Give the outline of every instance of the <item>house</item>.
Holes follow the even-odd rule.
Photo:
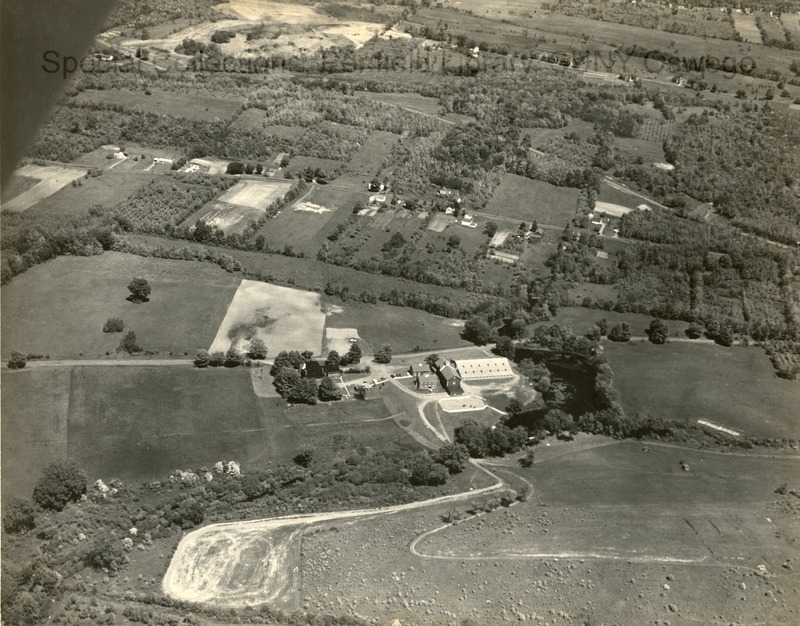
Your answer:
[[[474,359],[460,360],[455,363],[460,379],[466,381],[475,380],[505,378],[509,378],[514,376],[508,359],[504,357],[496,358]]]
[[[325,377],[326,374],[324,366],[315,360],[310,360],[300,364],[300,372],[302,377],[317,379],[321,379]]]
[[[448,206],[447,208],[446,206],[445,213],[447,215],[454,215],[455,211],[453,207]]]
[[[165,164],[172,165],[173,163],[173,159],[167,158],[158,157],[154,157],[153,159],[154,163],[159,164]]]
[[[408,371],[414,378],[415,386],[418,388],[425,388],[432,389],[436,380],[430,366],[425,363],[410,366]]]
[[[456,368],[452,365],[446,364],[437,371],[442,385],[448,393],[450,395],[459,395],[463,393],[461,386],[461,378]]]

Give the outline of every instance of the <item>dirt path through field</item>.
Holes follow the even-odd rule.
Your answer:
[[[499,476],[475,461],[471,463],[497,481],[490,486],[422,501],[388,507],[290,516],[270,519],[210,525],[186,535],[178,545],[162,583],[163,592],[168,596],[179,601],[211,603],[217,606],[240,607],[269,603],[275,606],[292,606],[298,593],[299,539],[303,532],[313,525],[344,520],[360,520],[474,498],[503,488],[505,483]]]

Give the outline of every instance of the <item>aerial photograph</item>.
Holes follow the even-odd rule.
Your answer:
[[[0,620],[6,625],[299,626],[679,626],[790,626],[800,624],[800,0],[361,0],[6,0],[2,6],[2,101],[0,189],[0,591]]]

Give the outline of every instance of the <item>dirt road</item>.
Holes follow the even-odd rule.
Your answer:
[[[313,525],[344,520],[360,520],[469,499],[501,489],[505,484],[501,478],[475,461],[470,462],[493,478],[497,483],[487,487],[412,503],[388,507],[291,516],[261,520],[217,524],[204,527],[185,536],[178,545],[162,583],[163,592],[168,596],[179,601],[210,603],[217,606],[240,607],[269,603],[275,606],[291,605],[298,592],[299,550],[299,537]]]

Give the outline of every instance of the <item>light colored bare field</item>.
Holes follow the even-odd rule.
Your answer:
[[[3,210],[18,212],[24,211],[40,201],[52,195],[74,180],[83,177],[86,173],[85,169],[62,166],[51,166],[26,165],[15,172],[22,177],[37,179],[39,182],[32,186],[2,205]]]
[[[187,220],[186,225],[193,226],[199,219],[208,225],[216,227],[220,229],[226,234],[241,234],[251,222],[256,220],[264,214],[263,210],[253,208],[245,206],[217,202],[212,205],[210,209],[192,216]]]
[[[360,339],[357,328],[325,328],[326,347],[328,351],[334,350],[341,355],[347,353],[353,342],[349,341],[352,338]]]
[[[293,207],[293,211],[310,212],[320,214],[328,212],[331,212],[331,209],[309,202],[301,202]]]
[[[311,350],[319,354],[321,350],[325,318],[318,294],[254,281],[243,280],[236,292],[209,351],[227,351],[232,344],[242,351],[246,350],[251,340],[256,337],[262,339],[268,347],[270,356],[284,350]]]
[[[632,211],[633,209],[609,202],[597,201],[595,207],[595,211],[616,217],[619,217]]]
[[[285,194],[292,186],[291,181],[262,181],[242,180],[220,197],[219,201],[263,210],[267,208],[272,202]]]
[[[796,39],[800,39],[800,12],[795,13],[785,13],[781,15],[780,21],[784,28]]]
[[[454,413],[472,411],[482,410],[487,406],[482,398],[474,396],[461,396],[459,397],[450,397],[439,400],[439,407],[443,410],[449,413]]]
[[[736,30],[745,42],[751,42],[761,44],[762,40],[761,34],[756,24],[756,19],[755,15],[747,15],[733,12],[733,17]]]
[[[278,21],[295,24],[311,24],[320,22],[327,18],[316,12],[312,6],[273,2],[269,0],[234,0],[218,5],[214,8],[224,14],[250,21]]]

